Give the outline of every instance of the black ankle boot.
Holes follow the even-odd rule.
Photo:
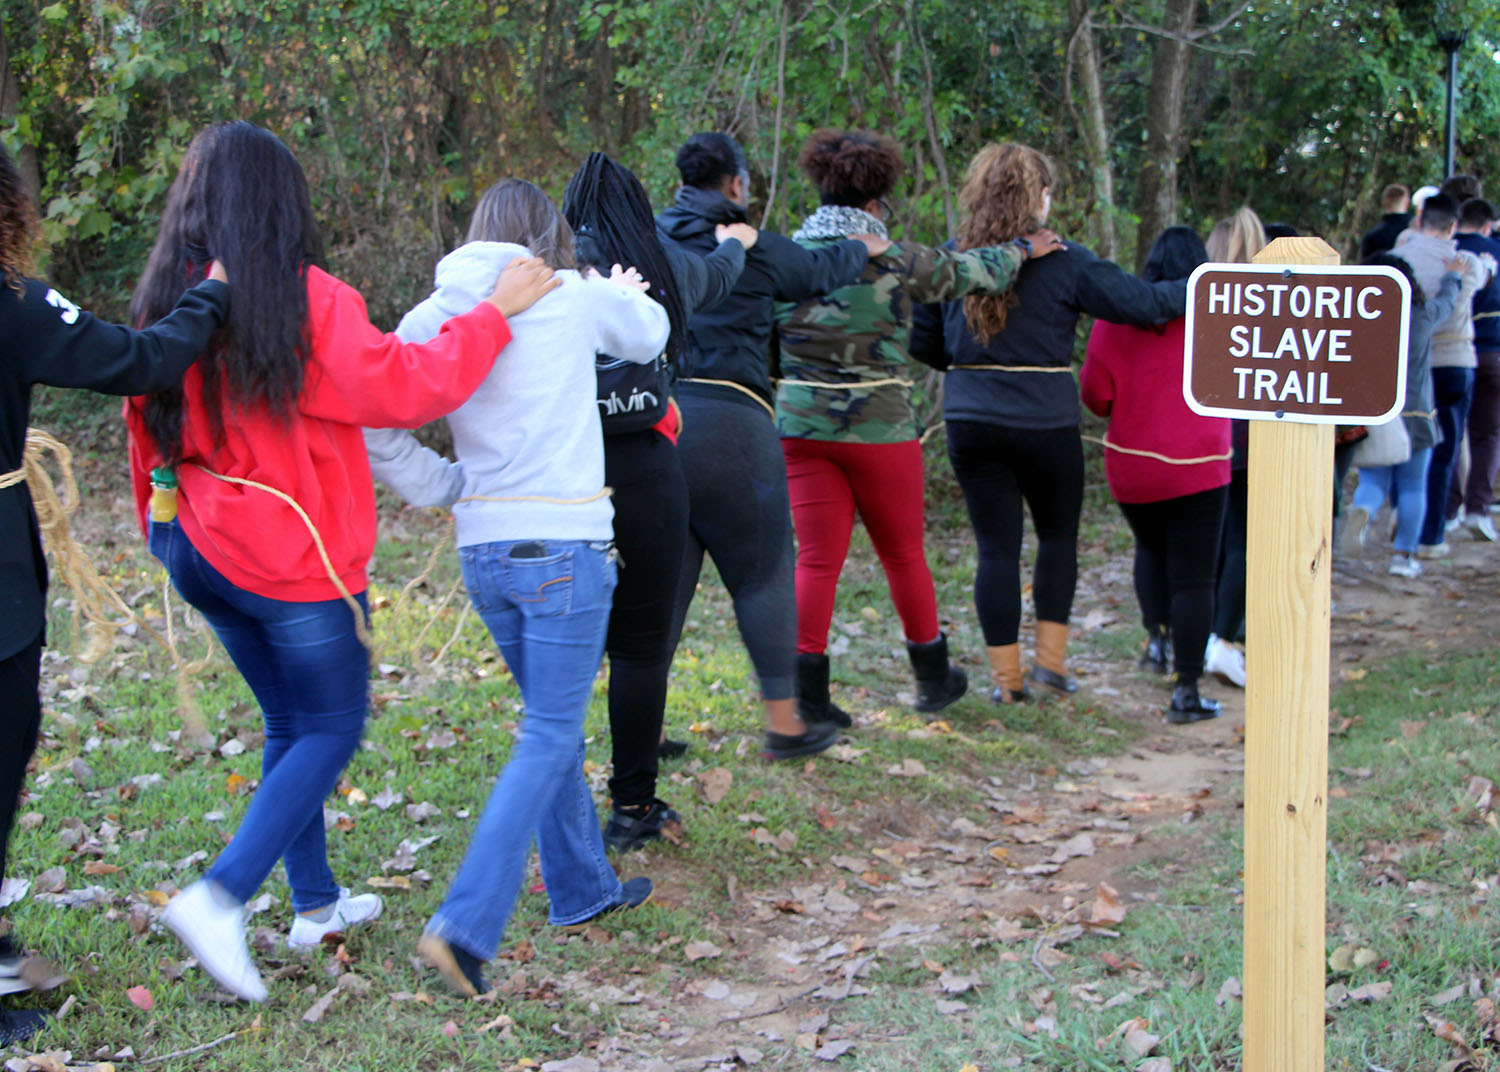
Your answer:
[[[1171,657],[1170,639],[1166,626],[1161,626],[1150,634],[1146,648],[1138,662],[1139,667],[1160,674],[1166,674],[1170,671]]]
[[[1175,687],[1170,706],[1166,715],[1168,723],[1184,724],[1217,718],[1221,713],[1221,707],[1218,701],[1201,697],[1198,691],[1197,681],[1181,682]]]
[[[906,643],[917,686],[916,710],[926,713],[936,712],[950,705],[965,694],[967,687],[967,678],[964,670],[950,665],[946,635],[940,633],[936,640],[925,644]]]
[[[825,654],[797,653],[797,714],[805,724],[830,723],[842,727],[852,726],[852,717],[831,701],[829,691],[829,657]]]

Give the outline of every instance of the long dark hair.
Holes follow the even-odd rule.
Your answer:
[[[237,121],[209,126],[192,140],[168,196],[160,231],[134,295],[131,312],[137,326],[147,326],[169,313],[186,290],[202,280],[212,259],[221,260],[230,278],[231,300],[227,321],[199,360],[204,400],[216,442],[222,439],[225,403],[236,408],[263,406],[276,418],[291,418],[302,388],[304,364],[308,356],[306,268],[322,261],[322,248],[312,213],[306,179],[295,157],[274,134],[249,122]],[[169,465],[181,460],[184,398],[181,386],[148,396],[144,414],[148,430]]]
[[[482,194],[475,208],[466,237],[468,242],[487,241],[508,242],[524,246],[555,270],[576,268],[572,230],[556,207],[540,188],[525,180],[510,178],[498,182]]]
[[[574,229],[578,262],[607,274],[613,264],[636,268],[651,284],[649,293],[668,313],[670,331],[666,352],[668,359],[675,361],[686,339],[689,311],[685,308],[675,278],[660,241],[647,195],[637,176],[602,152],[592,152],[571,178],[563,196],[563,214]]]
[[[30,271],[38,223],[35,205],[19,170],[4,147],[0,144],[0,271],[9,286],[18,291],[22,290],[22,278]]]
[[[1208,254],[1203,240],[1195,230],[1187,226],[1175,225],[1163,230],[1150,247],[1140,276],[1148,283],[1186,280],[1198,266],[1208,261]]]

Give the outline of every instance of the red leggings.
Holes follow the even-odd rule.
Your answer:
[[[846,559],[856,510],[866,528],[886,573],[891,595],[908,641],[925,644],[938,638],[939,628],[933,580],[924,553],[924,483],[921,445],[915,440],[890,444],[875,444],[784,438],[782,444],[786,460],[791,507],[798,540],[795,580],[798,623],[797,650],[802,653],[825,652],[839,576]]]

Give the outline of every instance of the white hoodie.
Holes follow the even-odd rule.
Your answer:
[[[596,398],[595,356],[601,352],[635,363],[648,363],[663,351],[670,330],[666,310],[640,290],[566,269],[557,273],[563,284],[509,321],[513,337],[476,393],[449,417],[459,464],[451,463],[403,430],[366,430],[365,437],[373,475],[415,505],[452,505],[459,546],[514,540],[607,540],[612,538],[613,507],[601,493],[604,483],[603,440]],[[435,337],[446,319],[470,309],[490,294],[500,270],[514,257],[530,255],[525,248],[511,243],[470,242],[444,257],[436,267],[434,293],[405,315],[396,332],[404,341],[419,342]],[[458,501],[474,496],[512,501]]]

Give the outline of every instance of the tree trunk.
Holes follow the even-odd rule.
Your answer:
[[[1091,23],[1091,0],[1069,0],[1070,32],[1067,60],[1069,90],[1068,103],[1083,134],[1084,154],[1090,178],[1092,201],[1090,217],[1093,221],[1093,240],[1096,252],[1105,259],[1115,260],[1118,255],[1115,221],[1114,178],[1109,152],[1109,138],[1105,112],[1098,50]],[[1080,100],[1075,101],[1071,84],[1074,73],[1077,78]]]
[[[9,47],[2,22],[0,22],[0,119],[7,123],[14,121],[21,109],[21,95],[9,52]],[[26,143],[21,146],[15,162],[40,215],[42,211],[38,155],[34,145]]]
[[[1174,36],[1162,36],[1153,50],[1153,67],[1147,106],[1147,137],[1139,191],[1140,225],[1137,237],[1136,266],[1141,266],[1151,245],[1162,230],[1177,221],[1177,169],[1191,47],[1185,36],[1194,28],[1198,0],[1167,0],[1161,29]]]

